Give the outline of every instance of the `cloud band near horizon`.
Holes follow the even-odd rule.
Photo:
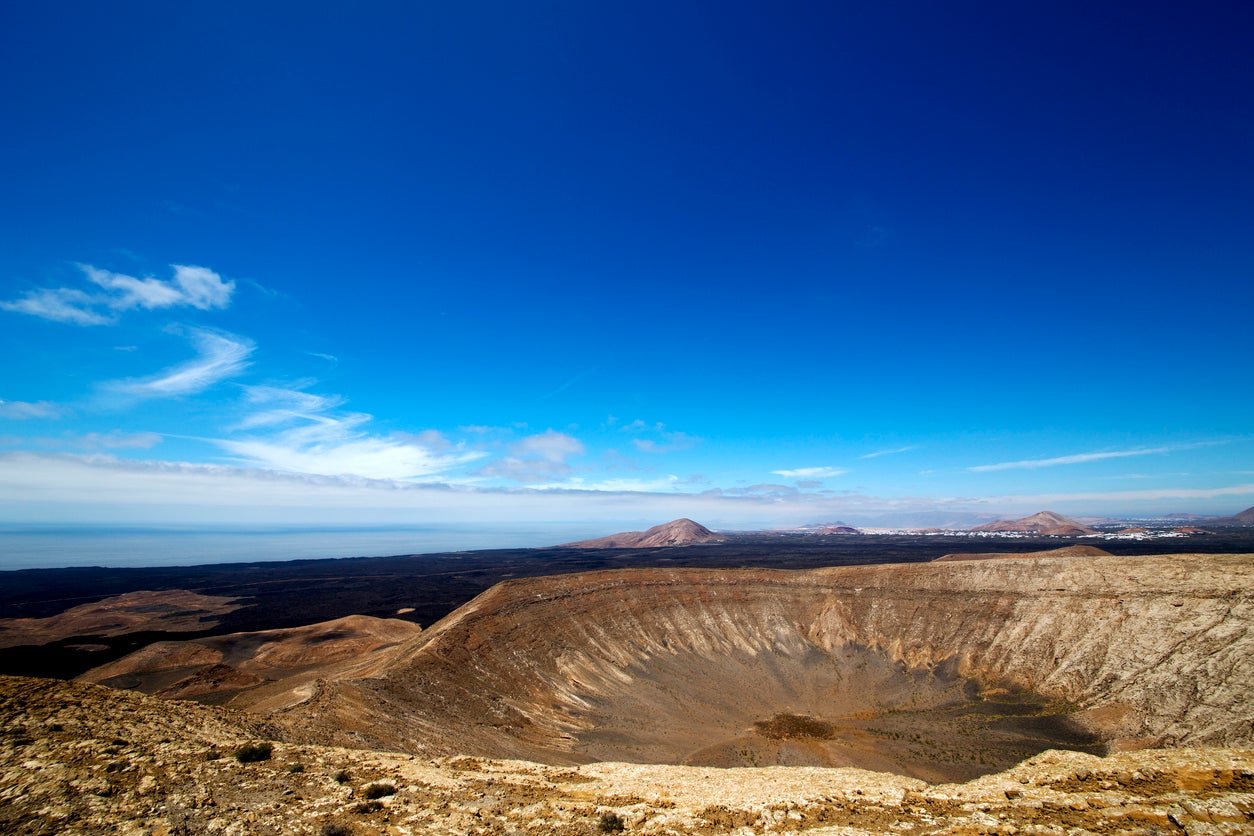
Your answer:
[[[250,467],[120,459],[110,455],[47,454],[27,451],[0,453],[0,511],[0,522],[69,521],[225,522],[233,520],[299,523],[332,522],[349,524],[452,521],[531,522],[586,520],[664,520],[685,516],[720,528],[765,528],[842,521],[857,525],[892,525],[890,518],[911,518],[929,526],[933,521],[1017,516],[1046,508],[1064,512],[1104,515],[1143,510],[1145,503],[1201,501],[1232,497],[1232,513],[1254,501],[1254,482],[1214,487],[980,497],[887,497],[853,493],[834,495],[798,492],[790,495],[768,495],[556,488],[482,487],[455,484],[285,472]]]

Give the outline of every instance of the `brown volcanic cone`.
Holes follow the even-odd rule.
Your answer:
[[[687,518],[681,518],[673,521],[650,528],[642,532],[624,532],[594,539],[565,544],[566,547],[579,548],[651,548],[709,543],[722,541],[726,538],[711,531],[706,527]]]
[[[1207,521],[1207,525],[1230,526],[1254,526],[1254,505],[1234,515]]]
[[[292,710],[293,733],[346,746],[372,746],[431,755],[464,754],[570,763],[592,760],[737,765],[856,765],[934,780],[971,777],[1050,748],[1130,747],[1167,743],[1250,744],[1254,717],[1254,562],[1249,555],[1174,555],[1145,557],[1057,557],[846,567],[810,571],[658,569],[610,571],[511,581],[495,586],[409,642],[372,678],[328,683],[314,698]]]
[[[997,521],[973,528],[972,531],[985,532],[1030,533],[1047,536],[1078,536],[1095,535],[1099,532],[1074,520],[1050,511],[1042,511],[1027,517],[1012,521]]]

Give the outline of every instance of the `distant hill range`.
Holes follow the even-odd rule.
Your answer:
[[[686,518],[681,518],[648,529],[642,532],[623,532],[599,538],[563,544],[564,547],[579,548],[652,548],[670,546],[682,546],[725,541],[726,537],[714,533],[704,526]]]
[[[1207,520],[1206,524],[1212,526],[1254,526],[1254,506],[1231,516]]]
[[[1046,536],[1073,536],[1096,535],[1098,531],[1074,520],[1050,511],[1042,511],[1027,517],[1011,521],[997,521],[972,528],[971,531],[980,532],[1028,533]]]

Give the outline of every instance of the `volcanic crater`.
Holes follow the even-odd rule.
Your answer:
[[[1246,697],[1254,683],[1250,556],[1180,555],[1135,558],[1048,553],[1014,559],[830,568],[810,571],[673,569],[617,570],[510,581],[497,585],[400,647],[370,678],[323,680],[310,699],[285,711],[293,737],[432,755],[473,755],[561,764],[606,761],[724,766],[855,766],[936,781],[962,780],[1008,767],[1046,749],[1068,748],[1096,753],[1158,745],[1250,745],[1252,716]]]

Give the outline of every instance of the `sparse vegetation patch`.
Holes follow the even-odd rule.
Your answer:
[[[621,817],[616,812],[605,812],[600,817],[598,826],[601,833],[622,833],[625,829],[625,823]]]
[[[248,763],[265,761],[271,758],[273,748],[271,742],[258,742],[245,744],[237,748],[234,753],[236,760],[241,763]]]
[[[779,714],[769,720],[756,721],[753,726],[759,733],[771,739],[782,740],[803,738],[822,739],[826,740],[835,737],[836,728],[831,724],[810,716],[787,714]]]
[[[361,791],[363,796],[368,799],[376,799],[394,795],[396,792],[396,787],[390,782],[377,781],[366,785]]]

